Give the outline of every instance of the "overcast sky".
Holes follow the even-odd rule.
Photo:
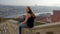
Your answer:
[[[0,4],[5,5],[18,5],[16,6],[25,5],[23,6],[32,5],[30,6],[34,5],[43,6],[60,6],[60,0],[0,0]]]

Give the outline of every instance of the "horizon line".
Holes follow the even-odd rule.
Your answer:
[[[9,6],[48,6],[46,5],[8,5],[0,4],[0,5]],[[53,7],[60,7],[60,6],[50,6]]]

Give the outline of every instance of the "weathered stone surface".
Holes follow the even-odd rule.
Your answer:
[[[38,32],[41,34],[46,34],[48,32],[53,32],[55,34],[60,34],[60,22],[58,22],[56,23],[44,24],[43,25],[35,26],[36,27],[29,29],[31,28],[23,28],[22,30],[22,34],[36,34]],[[0,24],[0,34],[18,34],[19,30],[18,32],[18,24],[15,24],[8,21],[5,22]]]

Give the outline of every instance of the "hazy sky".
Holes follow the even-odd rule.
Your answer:
[[[25,5],[23,6],[30,5],[37,5],[42,6],[40,5],[45,6],[60,6],[60,0],[0,0],[0,4],[7,5],[19,5],[17,6],[21,5]]]

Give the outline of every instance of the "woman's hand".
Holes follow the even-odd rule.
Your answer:
[[[27,24],[23,22],[18,25]]]

